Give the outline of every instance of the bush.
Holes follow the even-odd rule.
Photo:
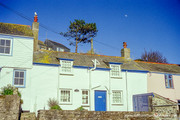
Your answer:
[[[13,91],[15,90],[15,87],[14,87],[9,84],[8,85],[1,88],[1,92],[0,93],[3,95],[13,95]]]
[[[84,111],[85,110],[82,106],[76,109],[76,110],[80,111]]]
[[[2,95],[13,95],[15,90],[20,98],[21,97],[21,93],[14,86],[11,86],[9,83],[8,85],[1,88],[1,91],[0,94],[2,94]],[[17,91],[16,90],[17,90]]]
[[[52,98],[49,98],[48,103],[49,108],[52,109],[62,110],[59,105],[58,101],[54,98],[50,99]]]
[[[54,105],[56,106],[52,106],[50,109],[62,110],[59,105]]]

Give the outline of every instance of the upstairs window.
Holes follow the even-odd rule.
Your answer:
[[[14,75],[13,82],[14,86],[19,87],[25,87],[25,75],[26,71],[24,70],[14,70]]]
[[[111,66],[110,64],[111,72],[110,70],[111,76],[112,77],[120,77],[120,73],[121,69],[120,70],[120,65],[116,65],[112,64]]]
[[[0,39],[0,54],[4,54],[9,55],[11,54],[11,40],[9,39]]]
[[[72,74],[72,69],[73,61],[63,60],[60,61],[61,65],[61,73],[68,74]]]
[[[173,78],[171,74],[165,74],[165,84],[166,88],[174,88],[173,83]]]
[[[114,90],[116,91],[112,91],[112,104],[122,104],[123,102],[122,95],[122,91],[118,90]]]

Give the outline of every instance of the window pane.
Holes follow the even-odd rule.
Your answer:
[[[20,72],[20,77],[24,77],[24,72]]]
[[[10,46],[10,40],[6,40],[6,46]]]
[[[0,53],[4,53],[5,48],[1,46],[0,47]]]
[[[20,80],[19,85],[23,85],[23,81],[25,80],[21,79]]]
[[[5,40],[0,39],[2,40],[0,40],[0,45],[5,46]]]
[[[14,85],[18,85],[18,80],[19,79],[15,78],[14,83]]]
[[[15,71],[15,77],[19,77],[19,72],[17,71]]]
[[[5,53],[8,54],[10,53],[10,48],[8,47],[5,48]]]

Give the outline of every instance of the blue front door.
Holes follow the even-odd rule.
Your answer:
[[[95,111],[106,111],[106,91],[95,91]]]

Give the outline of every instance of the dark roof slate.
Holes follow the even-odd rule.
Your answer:
[[[137,65],[138,64],[146,70],[153,72],[169,73],[180,74],[180,66],[179,66],[175,64],[170,64],[156,63],[148,62],[136,61]]]
[[[121,67],[122,69],[133,70],[144,70],[141,66],[132,60],[130,59],[126,59],[122,57],[111,56],[95,55],[85,54],[79,53],[61,52],[53,51],[41,50],[43,51],[35,52],[34,55],[34,62],[39,63],[60,64],[59,63],[58,57],[59,58],[74,59],[73,65],[76,66],[84,66],[93,67],[93,63],[92,60],[97,59],[100,63],[100,65],[97,65],[97,67],[102,68],[109,68],[109,67],[108,63],[111,62],[123,63]]]
[[[19,35],[24,36],[33,37],[33,33],[30,27],[30,26],[25,25],[21,25],[8,23],[0,23],[0,33],[5,34]]]
[[[47,39],[45,40],[48,41],[55,45],[56,46],[65,48],[69,50],[71,50],[65,46],[64,45],[51,40]]]

